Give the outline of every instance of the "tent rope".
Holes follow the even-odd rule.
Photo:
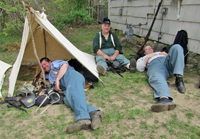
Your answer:
[[[31,36],[31,38],[33,46],[34,53],[40,67],[42,71],[43,79],[45,86],[46,88],[46,81],[44,77],[45,77],[45,73],[42,67],[38,56],[37,53],[35,45],[34,37],[33,34],[30,21],[30,6],[31,2],[30,1],[29,5],[25,4],[23,0],[22,1],[22,3],[24,7],[25,12],[27,16],[28,21],[29,29]]]

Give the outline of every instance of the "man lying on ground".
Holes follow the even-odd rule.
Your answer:
[[[154,99],[159,101],[158,102],[158,103],[154,105],[152,105],[151,109],[156,112],[160,112],[168,110],[172,110],[176,108],[176,104],[172,103],[173,99],[170,93],[168,85],[166,79],[174,75],[176,76],[176,80],[175,83],[177,88],[180,93],[185,93],[186,89],[184,85],[182,75],[183,77],[184,69],[184,61],[183,48],[178,44],[174,44],[170,49],[168,54],[165,52],[154,52],[154,51],[151,46],[146,46],[144,50],[144,52],[145,56],[138,59],[136,65],[136,69],[141,72],[145,70],[145,68],[148,68],[147,74],[149,77],[148,82],[149,80],[149,84],[153,87],[154,91]]]
[[[99,110],[91,105],[87,104],[86,96],[84,90],[85,84],[85,80],[83,76],[79,72],[75,71],[73,67],[69,66],[68,62],[61,60],[56,60],[52,62],[52,61],[45,57],[40,60],[42,67],[46,73],[45,75],[45,79],[47,79],[53,84],[54,84],[57,90],[60,91],[62,90],[65,95],[64,101],[66,105],[73,109],[75,117],[75,124],[68,126],[66,130],[67,133],[71,133],[85,129],[97,129],[100,125],[104,115],[104,113]]]

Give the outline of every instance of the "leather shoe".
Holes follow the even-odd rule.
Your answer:
[[[158,100],[160,101],[158,103],[151,106],[152,111],[156,112],[160,112],[164,111],[171,110],[175,109],[176,105],[176,104],[173,103],[172,100],[170,100],[166,98],[162,98]]]
[[[107,71],[100,65],[98,65],[97,68],[98,73],[104,76],[108,75],[107,74]]]
[[[91,118],[92,124],[91,122],[91,127],[94,131],[96,129],[100,126],[102,119],[103,121],[104,113],[100,111],[99,111],[93,111],[89,113]]]
[[[130,61],[130,67],[129,65],[130,71],[130,73],[134,73],[136,70],[136,62],[135,58],[132,58]]]
[[[185,93],[186,89],[183,82],[183,78],[181,77],[176,77],[176,79],[175,84],[177,88],[180,93]]]
[[[90,129],[91,127],[91,121],[89,120],[85,120],[81,119],[79,120],[74,124],[67,127],[66,132],[69,133],[77,132],[77,131]]]

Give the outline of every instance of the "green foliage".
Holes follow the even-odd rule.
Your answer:
[[[56,14],[55,18],[54,23],[57,28],[57,29],[61,30],[62,28],[68,24],[69,25],[75,26],[80,25],[90,24],[94,23],[94,19],[89,15],[88,10],[94,10],[94,9],[90,7],[88,7],[81,9],[72,11],[66,14],[58,13]]]
[[[104,0],[103,9],[104,12],[106,17],[108,17],[108,0]]]
[[[23,20],[24,15],[24,11],[22,6],[21,1],[16,1],[12,0],[6,1],[8,0],[4,0],[0,2],[0,7],[1,11],[0,18],[0,31],[1,29],[0,35],[8,36],[8,34],[11,35],[15,34],[20,31],[21,33],[22,31],[23,26],[24,18]]]
[[[10,46],[12,43],[16,42],[20,42],[21,40],[21,34],[16,35],[12,36],[10,36],[4,37],[6,36],[1,33],[3,32],[0,32],[1,36],[0,34],[0,52],[7,51],[8,47],[6,46]],[[16,48],[17,50],[17,47]]]
[[[45,0],[47,1],[39,0],[35,1],[29,0],[25,0],[25,3],[28,4],[31,2],[30,8],[31,7],[35,10],[39,10],[40,12],[43,6],[46,11],[45,12],[48,16],[49,20],[52,21],[55,26],[60,30],[65,26],[67,25],[71,25],[73,26],[90,24],[94,23],[94,20],[90,13],[92,11],[96,12],[93,8],[88,6],[88,0]],[[0,3],[0,30],[0,35],[2,35],[6,36],[16,34],[20,32],[21,35],[23,29],[24,23],[24,17],[26,16],[24,10],[23,6],[21,2],[22,1],[10,0],[2,0]]]

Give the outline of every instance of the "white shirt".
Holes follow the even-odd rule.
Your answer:
[[[145,68],[148,68],[149,63],[153,60],[159,57],[167,57],[164,55],[159,55],[160,52],[155,52],[153,53],[158,54],[148,59],[148,61],[146,62],[143,60],[149,55],[146,55],[138,59],[136,65],[136,69],[141,72],[145,70]]]

